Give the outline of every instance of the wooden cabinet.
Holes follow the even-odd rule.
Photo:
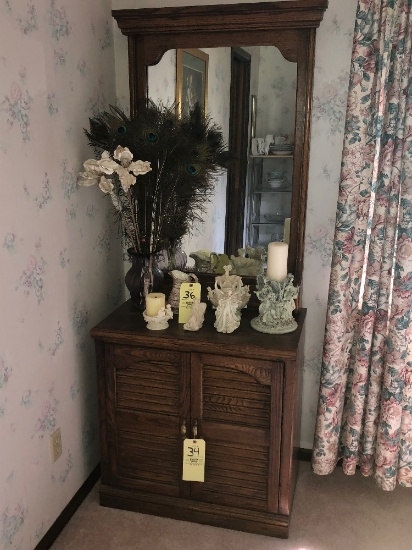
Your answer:
[[[299,327],[295,332],[285,335],[265,335],[250,328],[250,320],[257,312],[243,311],[240,329],[231,334],[218,334],[213,326],[214,314],[208,311],[204,327],[197,333],[186,332],[174,318],[166,331],[148,331],[141,316],[130,300],[90,331],[96,343],[102,465],[101,504],[121,508],[263,534],[286,537],[297,470],[295,455],[299,442],[302,329],[305,312],[301,311],[298,316]],[[205,483],[182,481],[183,437],[192,437],[195,426],[198,436],[206,441]]]

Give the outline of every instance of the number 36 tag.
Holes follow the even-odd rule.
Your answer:
[[[180,289],[179,319],[178,320],[179,323],[186,323],[188,319],[190,312],[191,307],[195,298],[198,298],[200,301],[201,293],[201,287],[200,283],[182,283]]]
[[[193,481],[204,482],[205,458],[205,441],[202,439],[185,439],[183,449],[183,472],[182,479],[186,481]]]

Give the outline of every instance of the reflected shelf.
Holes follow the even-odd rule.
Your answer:
[[[286,217],[281,217],[271,220],[261,220],[259,219],[252,221],[252,225],[254,226],[259,225],[283,225],[284,221],[285,221]]]
[[[250,155],[250,158],[260,158],[264,159],[271,158],[293,158],[293,154],[277,154],[259,155],[252,155],[254,154]]]
[[[256,194],[267,193],[292,193],[292,189],[281,188],[277,189],[269,188],[262,188],[252,191]]]
[[[284,242],[283,239],[280,239],[276,241],[275,241],[271,239],[267,240],[256,240],[252,241],[252,246],[255,247],[262,247],[266,249],[267,251],[268,244],[271,242]],[[265,269],[266,267],[266,262],[264,265]]]

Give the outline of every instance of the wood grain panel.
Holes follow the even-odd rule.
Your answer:
[[[142,432],[141,426],[137,423],[133,432],[130,423],[126,424],[127,429],[124,429],[123,423],[119,422],[118,440],[119,456],[119,471],[121,475],[130,479],[149,481],[153,483],[169,484],[178,487],[180,482],[179,477],[181,467],[180,444],[176,428],[167,433],[166,429],[160,436],[153,430],[149,434],[146,427]],[[169,435],[174,432],[174,437]]]
[[[146,360],[152,362],[154,366],[158,365],[161,369],[161,363],[178,363],[180,359],[180,353],[171,351],[167,352],[159,349],[143,348],[136,348],[132,346],[119,346],[114,349],[114,356],[117,361],[118,358],[118,368],[127,368],[137,360],[142,361]]]
[[[194,484],[192,497],[205,502],[216,503],[259,511],[267,510],[268,500],[271,422],[276,420],[273,415],[271,380],[273,373],[282,372],[277,363],[268,361],[253,361],[215,355],[192,355],[192,393],[200,394],[201,399],[195,399],[192,415],[202,420],[199,422],[200,436],[206,440],[206,457],[205,480],[204,484]]]
[[[140,512],[148,514],[154,514],[186,521],[194,521],[198,523],[213,525],[224,528],[255,533],[262,535],[287,538],[288,532],[289,518],[284,515],[230,507],[221,502],[212,504],[188,499],[180,499],[147,492],[127,490],[107,485],[100,485],[100,502],[103,506],[107,506]],[[277,548],[276,541],[273,541],[273,548]]]
[[[266,510],[268,493],[268,471],[269,451],[267,447],[255,448],[254,443],[237,448],[223,443],[217,444],[208,442],[206,454],[205,482],[202,487],[202,500],[208,502],[219,502],[238,507],[245,507],[256,510]]]
[[[202,420],[242,426],[247,426],[268,430],[270,422],[270,386],[259,383],[253,375],[258,374],[259,380],[266,379],[266,369],[249,366],[246,373],[246,366],[239,361],[231,362],[225,359],[230,365],[223,369],[209,364],[210,361],[216,363],[215,358],[211,359],[203,355],[202,373],[203,379],[202,397],[203,403]]]
[[[213,376],[214,372],[216,377],[220,371],[221,377],[229,380],[250,383],[250,379],[246,376],[242,377],[240,375],[241,371],[252,377],[261,384],[266,385],[270,385],[271,381],[271,371],[273,366],[273,362],[261,360],[250,360],[246,361],[241,358],[231,358],[230,360],[224,356],[209,356],[205,354],[203,359],[208,368],[208,375]],[[225,366],[224,370],[220,369]]]
[[[143,412],[149,412],[173,416],[179,416],[179,403],[181,387],[180,382],[181,367],[180,363],[181,355],[177,353],[170,353],[157,350],[132,348],[127,346],[118,346],[114,352],[114,357],[116,372],[116,408],[121,409],[126,409]]]
[[[139,348],[127,346],[117,346],[113,353],[115,377],[115,418],[117,433],[117,472],[119,484],[125,487],[134,487],[140,490],[154,491],[164,495],[179,496],[182,491],[181,471],[182,457],[180,434],[181,419],[187,406],[188,381],[183,364],[184,354],[147,348]]]

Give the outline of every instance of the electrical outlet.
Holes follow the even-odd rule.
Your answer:
[[[55,432],[50,436],[50,440],[51,456],[52,462],[55,462],[62,454],[62,444],[61,429],[59,428],[55,430]]]

